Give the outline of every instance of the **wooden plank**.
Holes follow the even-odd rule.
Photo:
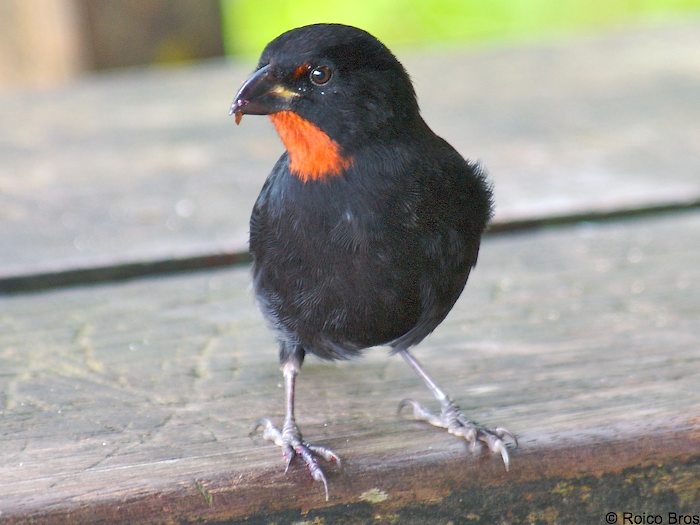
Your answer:
[[[344,470],[328,468],[331,502],[324,502],[320,487],[296,464],[285,477],[278,449],[246,435],[258,416],[281,417],[283,396],[274,343],[252,303],[247,269],[222,270],[0,298],[0,518],[5,523],[177,522],[243,520],[249,523],[288,522],[304,519],[343,523],[394,522],[418,523],[428,515],[463,522],[599,522],[605,512],[697,512],[700,466],[700,298],[695,284],[700,281],[700,212],[662,218],[562,228],[491,237],[483,244],[480,262],[464,294],[446,322],[415,352],[469,414],[485,424],[506,425],[520,437],[521,448],[513,453],[511,473],[505,473],[498,457],[473,458],[460,441],[439,431],[395,416],[397,402],[407,396],[430,402],[429,394],[400,360],[377,348],[358,361],[330,364],[309,358],[300,377],[297,418],[307,439],[333,447],[344,459]]]
[[[229,64],[216,62],[180,69],[159,69],[94,77],[65,89],[4,95],[0,100],[0,278],[215,255],[245,252],[249,212],[260,187],[282,147],[265,118],[246,118],[239,129],[226,114],[232,96],[254,62]],[[482,158],[496,184],[497,222],[664,205],[699,203],[700,181],[693,159],[700,148],[700,106],[695,102],[700,88],[700,34],[696,18],[556,42],[415,54],[403,53],[401,57],[412,74],[427,121],[467,156]]]

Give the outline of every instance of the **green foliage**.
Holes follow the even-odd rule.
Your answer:
[[[452,44],[482,40],[534,38],[543,35],[560,33],[583,27],[593,27],[622,22],[634,17],[665,14],[682,11],[700,11],[700,0],[435,0],[360,0],[336,2],[329,0],[221,0],[225,46],[229,54],[257,55],[266,43],[285,30],[307,24],[321,22],[339,22],[357,26],[365,29],[387,43],[390,47],[435,44]]]

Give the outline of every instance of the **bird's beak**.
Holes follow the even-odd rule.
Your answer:
[[[290,89],[282,84],[270,64],[259,69],[242,84],[232,103],[229,114],[235,116],[237,125],[244,114],[263,115],[270,114],[290,108],[290,104],[293,99],[299,96],[298,92]]]

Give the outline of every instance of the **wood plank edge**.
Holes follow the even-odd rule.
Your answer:
[[[99,265],[50,271],[0,276],[0,295],[9,295],[40,291],[57,288],[114,282],[162,274],[168,274],[202,270],[250,263],[250,255],[244,246],[231,251],[206,253],[168,259],[159,259],[128,262],[119,262],[112,265]],[[495,221],[489,227],[485,235],[493,235],[531,231],[544,228],[563,227],[584,222],[601,222],[637,218],[662,214],[675,213],[700,209],[700,196],[683,201],[646,205],[641,207],[609,210],[586,210],[577,212],[528,218]]]
[[[621,522],[622,512],[660,512],[692,513],[700,496],[700,433],[696,424],[662,432],[608,441],[569,442],[561,447],[523,447],[514,454],[511,471],[506,473],[497,458],[486,454],[476,457],[466,455],[464,450],[436,453],[400,463],[389,460],[383,465],[375,458],[359,459],[340,472],[330,467],[328,472],[331,500],[325,503],[320,485],[314,483],[302,467],[295,464],[285,476],[282,466],[276,471],[180,482],[175,489],[118,500],[95,503],[76,501],[60,508],[14,513],[9,509],[1,516],[3,524],[108,523],[289,523],[296,521],[315,523],[421,523],[455,519],[485,523],[508,522],[599,523],[608,512],[617,512]]]
[[[122,262],[112,265],[98,265],[93,267],[71,268],[61,270],[32,273],[0,277],[0,295],[10,295],[31,292],[43,291],[50,289],[121,281],[163,274],[170,274],[205,270],[250,263],[250,254],[246,251],[230,251],[232,252],[208,253],[184,257],[177,257],[169,259],[148,260],[129,262]]]

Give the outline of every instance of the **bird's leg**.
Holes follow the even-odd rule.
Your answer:
[[[507,442],[517,447],[517,440],[513,434],[501,427],[490,429],[466,418],[459,407],[455,404],[427,373],[417,360],[407,350],[403,349],[398,352],[423,380],[439,402],[441,407],[441,412],[439,416],[432,413],[417,402],[410,399],[403,399],[399,406],[399,412],[407,406],[412,406],[414,419],[425,421],[435,426],[447,429],[449,433],[465,439],[470,444],[472,451],[477,451],[484,442],[493,453],[500,453],[506,469],[509,470],[509,455],[507,449]]]
[[[284,363],[282,368],[285,386],[286,410],[284,422],[281,432],[268,418],[261,418],[256,424],[253,433],[262,427],[264,439],[272,441],[282,448],[286,464],[285,473],[294,457],[299,456],[303,459],[313,479],[323,483],[326,501],[329,499],[326,477],[316,458],[318,455],[328,461],[334,461],[340,465],[340,458],[330,449],[314,445],[304,441],[295,421],[294,411],[295,381],[300,369],[300,361],[293,358]]]

